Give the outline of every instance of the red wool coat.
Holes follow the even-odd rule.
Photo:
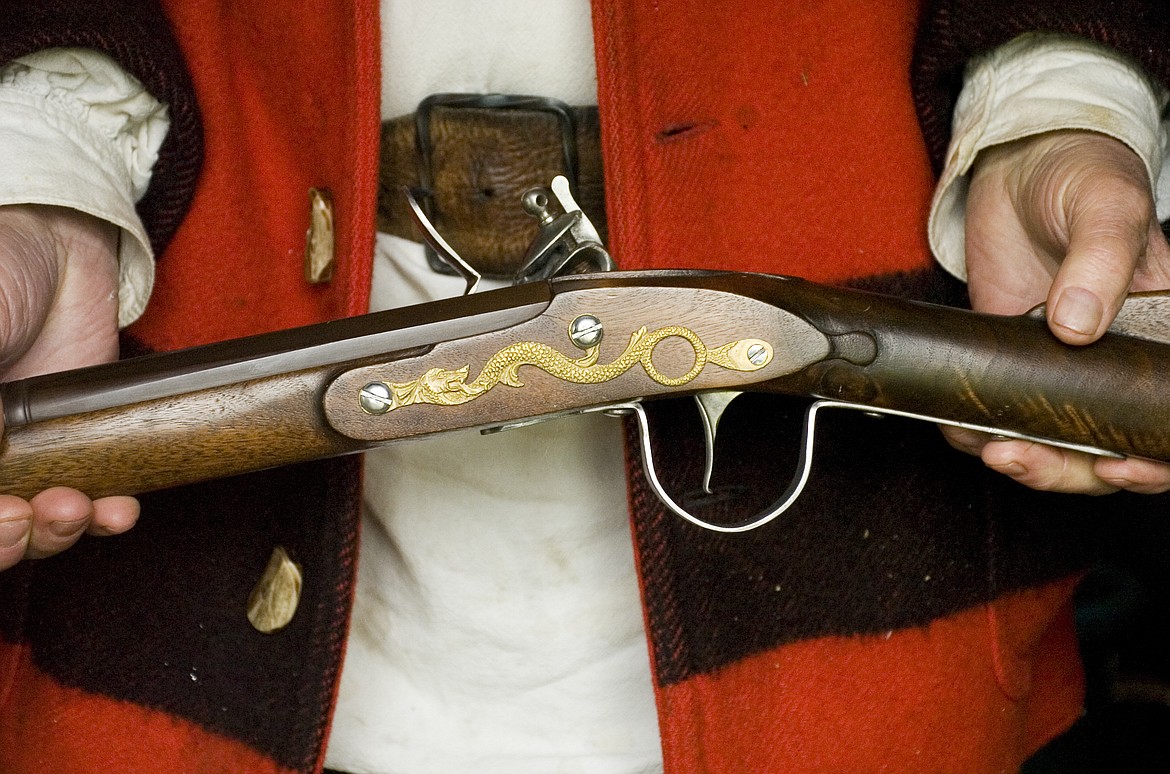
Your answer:
[[[1098,501],[1027,493],[945,448],[932,428],[852,416],[825,428],[827,448],[802,504],[774,528],[736,537],[702,533],[662,511],[635,470],[630,499],[667,772],[911,771],[1008,771],[1077,716],[1082,688],[1068,601]],[[1156,42],[1163,33],[1139,3],[1103,10],[1091,3],[935,4],[921,17],[913,4],[827,2],[723,5],[690,0],[644,3],[598,0],[594,14],[612,252],[624,268],[680,266],[763,270],[943,299],[955,289],[932,269],[923,234],[928,199],[963,61],[1034,27],[1085,32],[1130,52],[1161,78],[1170,70]],[[359,467],[341,459],[150,495],[138,528],[122,538],[88,541],[58,558],[20,566],[0,579],[0,772],[311,772],[320,768],[346,630],[357,538]],[[0,59],[51,45],[90,45],[110,51],[170,104],[176,122],[143,210],[162,255],[152,307],[131,332],[137,346],[168,349],[363,312],[367,305],[377,176],[379,48],[377,3],[164,1],[166,17],[126,14],[127,3],[89,1],[12,5]],[[273,636],[253,632],[243,614],[248,594],[275,544],[285,546],[305,569],[305,590],[293,624]],[[751,406],[757,432],[728,432],[743,480],[774,480],[799,417],[799,402],[762,398]],[[310,187],[331,189],[337,212],[337,267],[330,285],[305,285],[301,265]],[[686,477],[697,463],[677,422],[665,415],[660,442],[677,451],[670,478]]]

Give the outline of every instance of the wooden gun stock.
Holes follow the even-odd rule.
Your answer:
[[[6,426],[0,457],[0,491],[27,497],[50,486],[69,485],[94,496],[136,493],[301,461],[356,452],[379,444],[462,428],[481,428],[645,398],[714,390],[756,390],[828,398],[1092,447],[1106,451],[1170,461],[1170,344],[1114,333],[1089,347],[1071,348],[1049,335],[1043,320],[1027,317],[995,317],[765,275],[663,271],[569,277],[199,348],[13,382],[0,387]]]
[[[436,339],[511,325],[535,315],[547,305],[547,287],[537,285],[509,290],[497,298],[476,297],[365,316],[0,384],[5,426],[0,453],[0,492],[28,497],[50,486],[68,485],[94,496],[140,493],[298,462],[357,452],[372,446],[332,431],[321,410],[320,397],[330,381],[348,368],[423,352]]]
[[[12,428],[7,432],[0,460],[0,491],[28,497],[50,486],[68,485],[94,496],[137,493],[236,474],[245,471],[360,451],[364,446],[329,431],[321,420],[315,397],[331,375],[329,368],[317,368],[90,412],[49,419]]]

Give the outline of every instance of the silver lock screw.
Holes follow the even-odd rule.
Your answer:
[[[753,344],[748,349],[746,354],[749,361],[754,365],[761,366],[767,362],[768,358],[768,352],[766,347],[760,344]]]
[[[569,337],[574,345],[583,350],[587,350],[598,345],[603,337],[603,327],[599,319],[592,315],[580,315],[571,322],[569,328]]]
[[[381,382],[371,382],[363,387],[359,393],[359,404],[365,413],[373,415],[379,415],[387,413],[392,408],[392,395],[388,386]]]

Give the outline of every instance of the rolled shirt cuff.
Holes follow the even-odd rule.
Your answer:
[[[928,224],[929,244],[941,266],[958,278],[966,280],[965,245],[965,215],[971,168],[979,152],[984,148],[1051,131],[1069,129],[1092,131],[1113,137],[1131,148],[1145,164],[1154,190],[1163,179],[1167,142],[1160,115],[1168,99],[1164,90],[1149,80],[1135,64],[1108,48],[1085,39],[1049,34],[1027,34],[970,63],[953,119],[953,134],[944,169],[933,198]],[[1160,217],[1162,204],[1170,196],[1158,195]]]
[[[57,49],[31,54],[0,69],[0,139],[5,151],[0,157],[0,205],[41,204],[72,208],[119,226],[119,326],[126,326],[143,314],[154,283],[154,262],[150,241],[134,205],[149,185],[151,170],[170,123],[165,106],[150,96],[136,80],[127,75],[111,59],[94,51]]]

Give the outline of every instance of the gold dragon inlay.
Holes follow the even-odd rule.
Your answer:
[[[640,364],[650,378],[661,385],[671,387],[683,386],[698,376],[709,362],[729,370],[745,372],[760,370],[772,361],[773,347],[760,339],[738,340],[710,350],[695,332],[682,326],[666,326],[650,332],[645,326],[633,333],[624,352],[611,363],[598,365],[600,346],[589,347],[582,358],[572,359],[547,344],[530,341],[516,343],[503,348],[489,359],[477,377],[469,383],[470,365],[454,370],[433,367],[415,380],[399,383],[382,382],[390,393],[380,413],[415,404],[454,406],[472,401],[500,384],[516,388],[524,387],[519,371],[522,366],[535,367],[560,380],[581,385],[600,384],[614,379]],[[653,351],[660,342],[673,337],[684,339],[694,350],[694,363],[682,376],[672,377],[661,373],[652,362]]]

